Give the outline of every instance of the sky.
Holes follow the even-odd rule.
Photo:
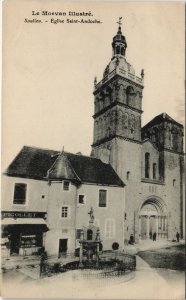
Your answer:
[[[126,59],[134,68],[138,77],[143,67],[145,74],[142,108],[144,112],[142,116],[142,126],[162,112],[166,112],[180,123],[184,124],[184,72],[185,60],[184,37],[185,33],[184,22],[184,3],[160,3],[118,2],[114,3],[98,2],[84,2],[74,3],[54,0],[36,1],[12,0],[4,3],[3,12],[3,73],[2,96],[2,171],[7,167],[24,145],[59,150],[63,148],[67,151],[75,153],[80,151],[86,155],[90,154],[93,137],[93,118],[94,108],[93,85],[95,75],[99,82],[102,78],[103,72],[112,55],[112,38],[116,34],[118,17],[122,17],[122,31],[127,41]],[[68,17],[68,11],[77,12],[90,12],[94,15],[83,19],[100,20],[102,23],[66,23],[68,19],[81,20],[82,17]],[[52,12],[64,12],[67,16],[41,16],[41,10]],[[64,23],[52,24],[51,18],[64,20]],[[32,20],[36,18],[43,23],[27,23],[25,19]],[[32,11],[39,12],[39,15],[32,15]]]

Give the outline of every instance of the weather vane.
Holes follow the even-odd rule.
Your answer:
[[[122,21],[121,23],[122,17],[119,17],[119,21],[117,22],[119,25],[120,27],[122,25]]]

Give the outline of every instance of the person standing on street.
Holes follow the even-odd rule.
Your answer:
[[[178,232],[177,231],[176,236],[177,242],[179,242],[180,238],[180,236]]]
[[[154,232],[153,237],[153,241],[156,241],[156,232]]]

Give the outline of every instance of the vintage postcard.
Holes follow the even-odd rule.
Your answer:
[[[185,16],[185,6],[183,2],[76,2],[56,0],[4,0],[3,5],[3,69],[2,92],[2,175],[1,230],[1,296],[5,298],[114,299],[185,299],[185,239],[184,142]]]

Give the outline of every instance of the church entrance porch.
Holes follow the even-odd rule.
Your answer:
[[[167,215],[165,207],[160,201],[161,200],[153,199],[147,199],[142,205],[139,212],[139,239],[142,240],[151,240],[155,241],[158,240],[167,239],[168,237]]]

